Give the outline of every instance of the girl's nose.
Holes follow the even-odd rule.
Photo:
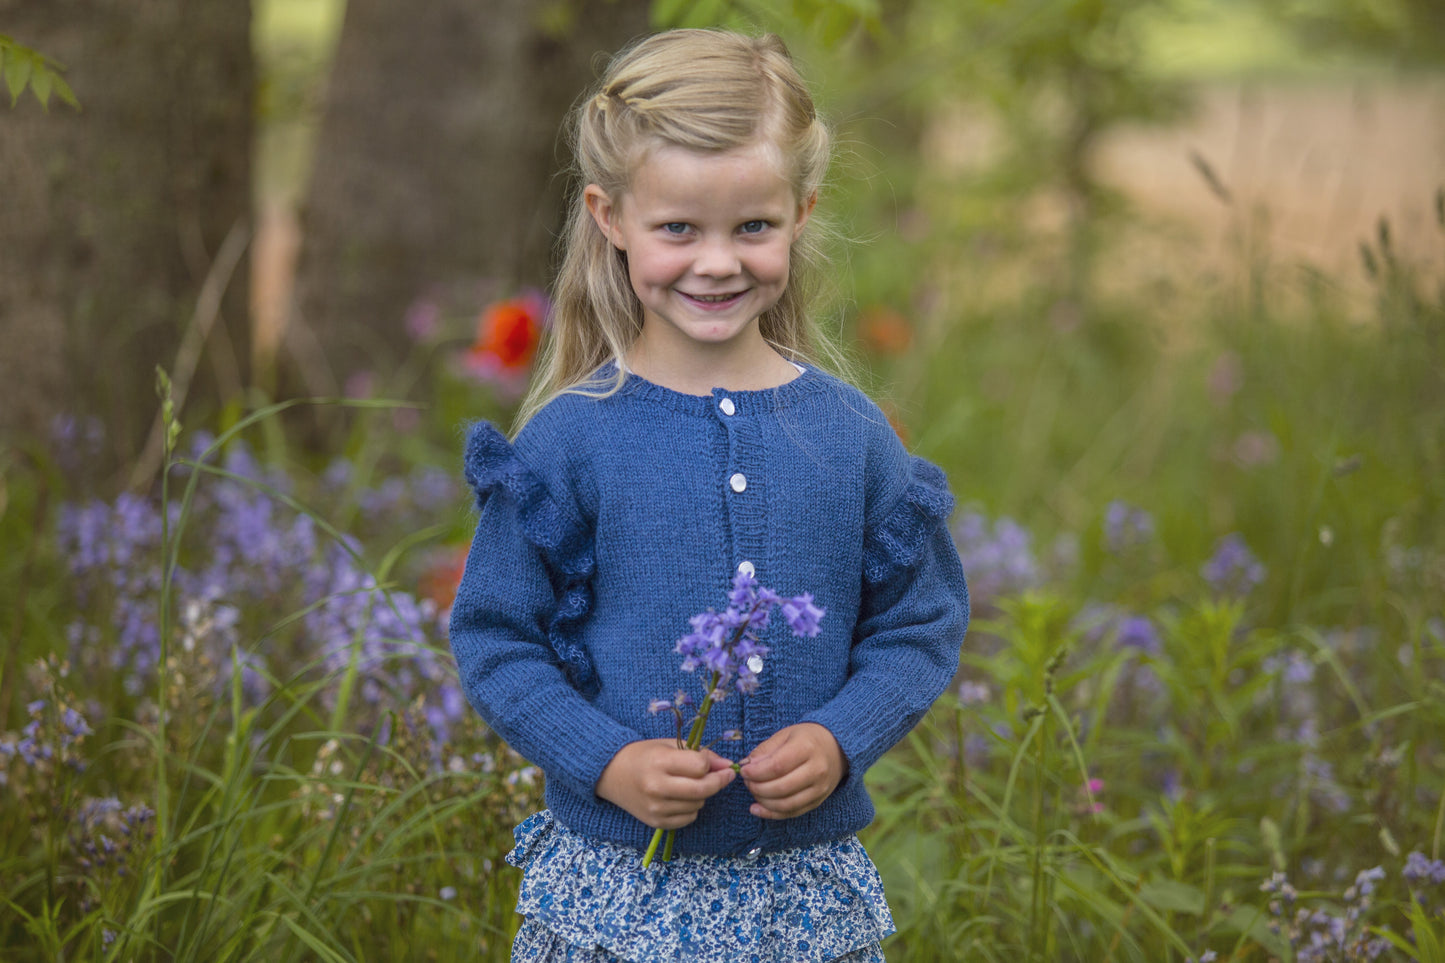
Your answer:
[[[732,244],[725,240],[706,240],[698,249],[693,269],[699,275],[711,277],[729,277],[740,272],[740,262]]]

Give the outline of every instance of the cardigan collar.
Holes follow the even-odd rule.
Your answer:
[[[711,417],[727,398],[733,410],[729,414],[748,415],[772,412],[797,403],[826,386],[828,380],[812,367],[797,365],[800,369],[798,376],[774,388],[737,391],[714,387],[709,395],[696,395],[679,392],[655,383],[629,371],[618,395],[665,407],[688,414]]]

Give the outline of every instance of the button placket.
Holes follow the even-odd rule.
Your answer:
[[[713,419],[722,428],[727,440],[727,460],[722,473],[724,509],[728,516],[731,556],[737,573],[756,578],[759,566],[766,570],[768,521],[767,517],[769,473],[768,450],[763,436],[767,420],[756,418],[756,406],[718,390],[713,396]],[[773,684],[764,659],[759,698],[741,699],[739,705],[739,726],[748,744],[755,745],[772,734],[778,727],[777,710],[768,704]],[[762,825],[744,809],[728,824],[739,844],[738,852],[750,860],[757,859],[767,845],[766,823]]]

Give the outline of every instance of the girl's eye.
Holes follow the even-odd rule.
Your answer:
[[[762,220],[751,220],[743,224],[740,229],[743,234],[753,234],[760,233],[768,227],[767,222]]]
[[[673,235],[679,235],[683,234],[687,231],[688,227],[685,223],[679,222],[670,222],[662,225],[662,229],[665,233]]]

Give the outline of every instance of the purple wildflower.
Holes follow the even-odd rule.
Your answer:
[[[1375,884],[1383,880],[1386,874],[1382,866],[1377,866],[1370,869],[1361,871],[1357,874],[1354,885],[1345,891],[1344,897],[1347,901],[1352,902],[1372,896],[1375,890]]]
[[[1252,553],[1239,533],[1231,533],[1219,541],[1212,557],[1201,569],[1202,576],[1217,595],[1229,597],[1243,597],[1264,581],[1266,569]]]
[[[1424,854],[1418,851],[1413,851],[1407,855],[1406,864],[1402,871],[1402,876],[1405,880],[1413,885],[1437,885],[1445,883],[1445,861],[1428,859]]]
[[[992,696],[991,690],[987,683],[979,681],[965,680],[958,686],[958,698],[961,705],[968,706],[983,704],[988,702]]]
[[[154,811],[141,803],[124,808],[115,797],[86,799],[80,806],[72,826],[73,843],[78,864],[87,871],[105,870],[124,877],[130,870],[131,857],[149,841],[153,830]]]
[[[1158,633],[1151,619],[1146,616],[1124,616],[1118,620],[1115,631],[1117,644],[1122,647],[1133,648],[1155,655],[1160,651],[1161,645]]]
[[[69,475],[83,474],[103,451],[105,440],[105,431],[103,423],[93,416],[79,416],[67,413],[55,415],[50,424],[50,443],[56,461]]]
[[[992,599],[1020,592],[1041,582],[1041,572],[1031,546],[1031,534],[1012,519],[1005,517],[998,519],[991,527],[984,515],[966,512],[955,526],[953,532],[964,570],[969,577],[970,589],[976,599]]]
[[[1107,505],[1104,522],[1105,545],[1112,554],[1121,555],[1146,545],[1154,536],[1154,520],[1146,511],[1116,500]]]
[[[715,675],[708,688],[709,701],[722,701],[731,687],[746,694],[755,691],[769,648],[761,642],[760,635],[768,628],[771,610],[779,606],[794,635],[815,636],[825,609],[816,605],[812,595],[808,593],[785,599],[772,590],[758,584],[754,576],[740,571],[734,578],[728,597],[728,606],[721,614],[709,609],[690,618],[691,631],[677,641],[675,651],[683,656],[682,669],[689,672],[703,667]]]
[[[820,632],[820,622],[826,610],[814,604],[812,593],[804,593],[796,597],[783,601],[781,607],[784,618],[795,635],[803,637],[814,637]]]
[[[702,747],[702,739],[712,704],[722,701],[732,687],[744,695],[756,692],[769,648],[760,639],[768,627],[772,609],[780,607],[792,633],[801,637],[817,636],[825,612],[808,592],[787,599],[759,584],[752,573],[740,570],[734,577],[728,593],[728,607],[721,613],[711,610],[690,617],[691,631],[677,640],[675,651],[683,656],[681,669],[690,672],[702,667],[710,673],[702,703],[693,717],[685,742],[682,735],[682,707],[692,703],[680,689],[672,702],[662,699],[651,699],[647,710],[654,715],[671,708],[678,722],[678,747],[696,750]],[[668,841],[661,858],[665,861],[671,857],[672,832],[657,829],[642,862],[648,867],[665,835]],[[730,728],[720,736],[724,741],[741,741],[743,734]]]

